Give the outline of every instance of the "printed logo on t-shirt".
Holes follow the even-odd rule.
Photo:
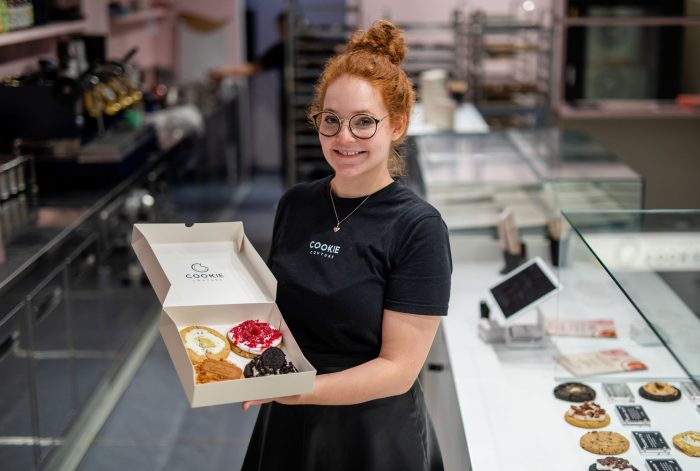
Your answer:
[[[341,247],[338,245],[329,244],[312,240],[309,244],[309,254],[326,258],[333,259],[340,254]]]

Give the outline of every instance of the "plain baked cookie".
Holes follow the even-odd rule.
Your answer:
[[[687,431],[674,435],[672,439],[673,444],[679,449],[686,454],[693,457],[700,457],[700,432],[694,431]]]
[[[625,437],[618,433],[609,431],[592,431],[583,435],[580,440],[580,445],[583,449],[592,453],[604,455],[616,455],[626,452],[629,448],[629,442]]]
[[[208,327],[204,326],[194,325],[181,330],[180,335],[189,357],[192,363],[196,364],[201,362],[208,358],[214,360],[222,360],[228,357],[230,350],[229,343],[225,337],[218,332]]]

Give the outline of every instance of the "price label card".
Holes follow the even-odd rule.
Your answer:
[[[668,454],[670,451],[669,447],[667,443],[660,432],[656,431],[634,431],[632,433],[636,446],[642,454]]]
[[[681,384],[683,388],[684,388],[689,399],[693,401],[700,401],[700,389],[696,383],[692,382],[682,382]]]
[[[646,464],[649,471],[683,471],[682,469],[675,459],[647,459]]]
[[[634,402],[634,396],[632,392],[626,383],[602,383],[603,389],[606,395],[611,402],[621,402],[625,403]]]
[[[645,411],[641,405],[616,405],[616,411],[621,421],[625,425],[650,425],[650,420]]]

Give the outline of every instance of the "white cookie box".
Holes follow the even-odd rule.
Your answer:
[[[132,246],[163,307],[160,319],[160,332],[191,406],[197,407],[292,395],[311,391],[316,371],[303,355],[274,301],[277,281],[245,235],[242,222],[197,224],[189,227],[182,224],[135,224],[132,235]],[[255,319],[267,322],[281,330],[285,353],[298,369],[298,373],[199,384],[195,384],[195,373],[179,334],[180,330],[192,325],[202,325],[215,329],[224,335],[236,323],[248,319]],[[249,361],[231,352],[228,358],[242,368]]]

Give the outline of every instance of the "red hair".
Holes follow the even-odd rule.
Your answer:
[[[389,113],[389,118],[393,125],[405,124],[404,133],[392,143],[388,166],[391,176],[404,176],[404,161],[398,150],[398,146],[404,141],[408,125],[410,113],[415,101],[415,95],[412,82],[400,66],[406,54],[407,50],[402,32],[394,24],[387,20],[377,20],[368,31],[359,30],[354,32],[349,40],[346,52],[335,56],[328,61],[315,87],[313,100],[307,112],[307,116],[311,121],[311,116],[322,111],[326,92],[329,85],[343,75],[351,75],[365,80],[378,90]]]

